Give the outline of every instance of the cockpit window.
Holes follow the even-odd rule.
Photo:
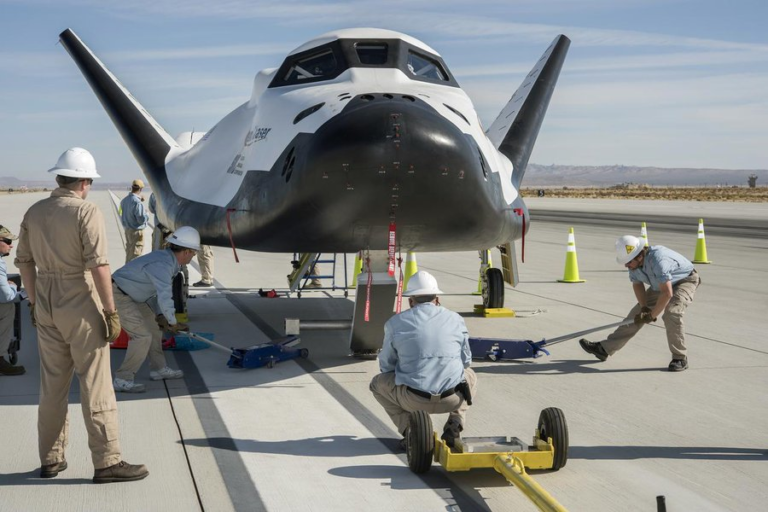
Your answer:
[[[283,78],[285,82],[301,82],[310,79],[320,78],[334,74],[336,70],[337,66],[336,58],[331,50],[327,49],[325,51],[294,61]]]
[[[387,63],[388,51],[388,45],[383,43],[359,43],[354,46],[361,64],[368,65],[383,65]]]
[[[442,81],[448,81],[447,73],[442,68],[438,62],[424,55],[419,54],[413,51],[408,52],[407,68],[412,75],[417,77]]]

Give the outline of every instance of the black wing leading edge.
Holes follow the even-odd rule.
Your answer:
[[[497,149],[510,159],[513,165],[512,181],[515,188],[519,189],[532,151],[554,90],[570,44],[570,39],[564,35],[559,35],[541,57],[486,133]]]

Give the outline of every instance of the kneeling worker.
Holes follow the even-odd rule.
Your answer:
[[[169,248],[152,252],[132,260],[112,275],[114,298],[122,326],[131,338],[123,365],[117,370],[113,385],[115,390],[132,393],[145,392],[145,386],[134,382],[135,375],[149,354],[150,361],[150,379],[155,380],[183,378],[183,371],[168,368],[162,349],[162,334],[166,329],[175,332],[188,329],[187,325],[176,321],[172,289],[173,278],[181,271],[182,265],[187,265],[200,249],[200,234],[193,228],[184,226],[180,228],[166,238]],[[157,316],[155,310],[161,312]]]
[[[668,367],[669,371],[682,371],[688,368],[683,321],[683,316],[700,283],[699,275],[690,261],[678,253],[663,246],[644,247],[640,239],[630,235],[619,237],[616,242],[617,262],[629,269],[629,277],[638,302],[630,311],[626,319],[634,319],[634,324],[622,326],[612,333],[603,342],[590,342],[585,339],[580,340],[580,344],[585,351],[604,361],[619,350],[647,323],[655,322],[658,316],[663,314],[669,348],[672,354],[672,360]]]
[[[419,271],[409,280],[407,290],[403,295],[409,297],[410,309],[390,318],[384,326],[385,336],[379,359],[381,373],[373,378],[370,388],[376,399],[384,408],[396,426],[399,433],[406,437],[410,413],[414,411],[424,411],[431,414],[450,413],[441,438],[452,448],[463,429],[466,411],[472,400],[476,387],[476,375],[470,368],[471,356],[466,325],[461,316],[440,306],[438,295],[442,294],[434,277],[426,271]]]

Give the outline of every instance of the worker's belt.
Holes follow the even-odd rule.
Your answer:
[[[422,391],[408,386],[406,386],[407,390],[412,393],[427,399],[431,399],[435,397],[443,398],[448,397],[456,393],[456,389],[452,388],[445,391],[438,395],[433,395],[427,392]]]
[[[112,283],[114,287],[115,288],[121,293],[124,295],[128,296],[128,294],[119,287],[114,279],[112,279]]]

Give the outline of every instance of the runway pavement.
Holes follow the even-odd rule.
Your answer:
[[[570,511],[655,510],[656,495],[664,495],[669,510],[721,511],[762,509],[768,497],[768,448],[764,439],[768,428],[768,347],[765,343],[768,272],[764,264],[768,240],[734,228],[748,224],[759,230],[768,230],[768,207],[730,204],[585,201],[565,204],[561,200],[531,198],[532,220],[517,289],[507,288],[507,305],[517,311],[518,318],[482,319],[472,314],[479,261],[476,253],[417,254],[419,268],[433,272],[445,293],[442,304],[464,315],[471,335],[539,340],[618,321],[634,303],[626,272],[614,262],[613,243],[618,235],[639,232],[639,222],[646,220],[651,244],[662,244],[693,258],[697,228],[686,219],[713,216],[731,219],[706,237],[711,265],[697,265],[703,282],[685,319],[691,369],[678,374],[665,371],[670,358],[662,326],[648,326],[617,355],[602,363],[580,350],[576,340],[553,346],[551,357],[510,363],[474,362],[480,389],[468,415],[465,436],[512,435],[530,441],[542,408],[561,407],[568,421],[571,446],[567,465],[558,472],[534,472],[533,477]],[[168,354],[169,364],[185,369],[184,381],[150,382],[146,366],[136,377],[149,388],[145,395],[118,395],[124,459],[147,464],[152,474],[141,482],[97,486],[90,483],[92,473],[76,383],[70,395],[69,469],[50,481],[37,478],[36,406],[39,376],[35,334],[24,307],[24,336],[19,361],[28,368],[26,376],[0,379],[0,503],[0,510],[315,510],[494,510],[536,510],[523,495],[492,470],[448,474],[437,465],[423,478],[411,473],[398,449],[395,429],[367,388],[378,369],[377,362],[349,358],[348,332],[303,332],[301,345],[310,351],[309,359],[279,363],[275,368],[239,371],[226,368],[226,355],[212,350]],[[339,291],[306,292],[298,298],[265,299],[254,292],[260,288],[285,291],[290,255],[238,252],[241,262],[235,264],[231,248],[216,248],[216,290],[195,290],[188,304],[192,329],[212,333],[225,345],[246,347],[282,334],[283,318],[350,319],[353,303]],[[113,271],[124,262],[120,233],[109,194],[97,191],[91,198],[106,214]],[[45,193],[0,196],[0,223],[17,229],[26,208]],[[582,284],[556,283],[563,274],[568,226],[574,228]],[[557,219],[550,220],[536,211],[559,211]],[[123,353],[112,351],[113,369],[122,361]],[[651,219],[684,219],[679,222],[651,223]],[[5,260],[13,273],[13,254]],[[444,417],[432,418],[440,426]]]

